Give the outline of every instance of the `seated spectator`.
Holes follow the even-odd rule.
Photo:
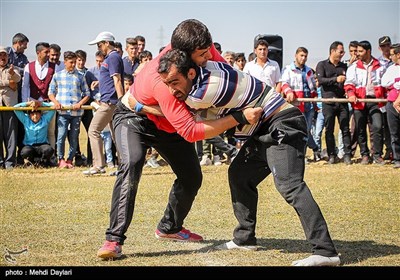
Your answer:
[[[15,114],[24,126],[25,134],[23,141],[24,146],[21,151],[21,155],[26,163],[37,164],[46,167],[50,167],[50,157],[54,154],[54,150],[51,146],[48,139],[48,127],[51,120],[55,113],[55,110],[43,111],[34,110],[26,112],[19,110],[14,110]],[[29,107],[34,105],[34,100],[29,102],[23,102],[16,105],[13,107]],[[41,106],[50,107],[50,103],[43,102]]]

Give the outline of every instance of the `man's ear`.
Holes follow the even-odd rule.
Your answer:
[[[188,78],[192,80],[195,78],[196,74],[196,72],[194,68],[190,68],[188,72]]]

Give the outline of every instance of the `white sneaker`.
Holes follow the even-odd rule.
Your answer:
[[[153,168],[157,168],[160,167],[160,166],[155,158],[151,158],[147,160],[147,165]]]
[[[203,166],[205,166],[212,165],[212,161],[211,160],[207,155],[203,155],[202,158],[201,162],[200,160],[200,165]]]
[[[340,258],[339,256],[331,257],[327,257],[319,255],[312,255],[304,259],[299,260],[292,262],[292,266],[336,266],[340,265]]]
[[[83,172],[84,175],[89,175],[102,174],[106,173],[105,169],[100,167],[93,167],[88,170],[84,171]]]
[[[215,247],[215,249],[220,250],[228,250],[237,249],[251,251],[256,251],[258,248],[258,246],[252,245],[242,245],[240,246],[236,244],[232,241],[231,241],[224,243]]]
[[[219,155],[215,155],[213,158],[213,164],[217,166],[222,165],[222,162],[220,160],[220,156]]]

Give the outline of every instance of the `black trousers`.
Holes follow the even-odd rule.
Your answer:
[[[4,167],[12,167],[16,165],[16,151],[18,131],[18,119],[13,111],[5,111],[0,113],[0,163],[1,167],[4,163]],[[4,148],[2,147],[4,142]],[[4,149],[5,151],[5,156],[4,153]]]
[[[369,136],[372,137],[373,141],[371,145],[373,150],[372,155],[375,158],[382,156],[383,144],[383,130],[382,113],[377,103],[365,103],[365,106],[363,110],[354,110],[354,116],[355,120],[356,128],[355,128],[358,134],[358,143],[360,147],[360,154],[363,156],[370,156],[370,150],[368,147],[367,129],[366,131],[368,121],[371,120],[371,129],[372,135]]]
[[[329,257],[338,255],[330,236],[326,222],[307,185],[304,181],[305,163],[305,153],[307,141],[307,126],[305,118],[298,108],[291,108],[277,114],[270,120],[262,125],[260,132],[246,141],[229,167],[229,182],[234,212],[239,224],[234,231],[234,242],[239,245],[256,245],[255,229],[256,225],[258,194],[257,185],[272,173],[276,188],[285,200],[294,208],[300,220],[307,239],[311,244],[313,253]]]
[[[351,156],[351,137],[349,127],[349,109],[347,103],[322,103],[322,111],[324,116],[325,134],[325,139],[327,148],[327,152],[329,156],[336,156],[336,146],[334,133],[335,127],[335,118],[337,117],[340,128],[342,132],[343,141],[344,149],[344,153]]]
[[[42,162],[49,162],[51,157],[54,153],[54,150],[49,143],[43,143],[41,144],[37,144],[30,146],[28,145],[23,147],[21,151],[21,157],[28,160],[34,164],[35,158],[37,158]]]
[[[109,227],[106,231],[106,239],[110,241],[116,241],[122,244],[126,238],[125,234],[132,220],[137,192],[148,147],[154,147],[158,152],[168,163],[177,177],[172,185],[167,206],[163,216],[157,227],[162,233],[175,233],[181,231],[184,220],[188,214],[202,182],[202,174],[194,143],[188,142],[177,133],[168,133],[156,128],[155,124],[144,116],[136,115],[119,102],[113,116],[113,126],[115,130],[115,141],[117,150],[120,157],[118,174],[113,191]]]

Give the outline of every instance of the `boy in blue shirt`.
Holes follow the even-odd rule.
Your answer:
[[[35,158],[40,158],[39,163],[48,168],[50,161],[50,159],[54,152],[54,150],[49,143],[48,136],[48,126],[56,111],[52,110],[43,112],[42,111],[34,110],[27,112],[19,110],[14,110],[15,114],[24,126],[25,134],[23,141],[24,146],[21,151],[21,157],[34,164]],[[28,107],[32,106],[33,101],[28,102],[23,102],[15,105],[14,107]],[[50,107],[51,103],[42,102],[42,106],[46,107]]]

